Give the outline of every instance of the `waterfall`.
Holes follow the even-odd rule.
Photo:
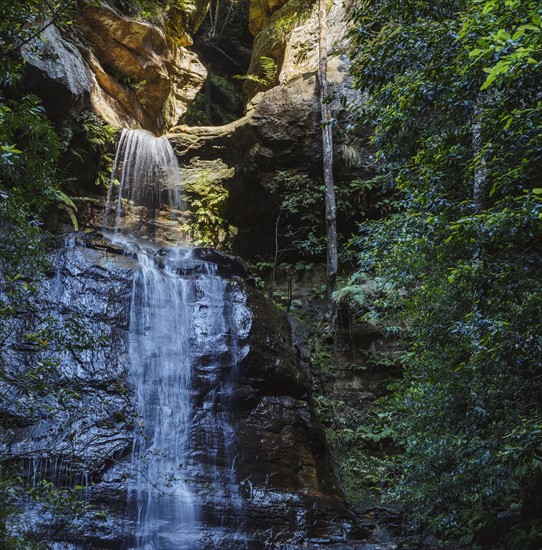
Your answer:
[[[230,517],[242,518],[242,507],[235,476],[235,431],[233,421],[234,386],[239,356],[237,326],[229,301],[229,282],[218,276],[215,265],[192,259],[189,251],[179,249],[158,252],[142,251],[138,254],[139,268],[134,278],[129,329],[129,367],[131,383],[135,390],[136,423],[137,427],[133,449],[132,464],[135,481],[128,495],[129,531],[125,548],[151,550],[195,550],[201,548],[201,533],[210,515],[214,515],[215,534],[211,536],[219,540],[226,522],[224,512],[227,507],[228,529],[239,527]],[[194,376],[203,388],[194,388]],[[206,506],[206,518],[202,518],[202,505]],[[194,402],[197,397],[199,401],[197,410]]]
[[[133,462],[136,474],[135,494],[130,499],[137,515],[137,523],[134,548],[165,548],[188,549],[193,548],[194,529],[197,512],[188,479],[190,442],[191,406],[191,360],[189,336],[190,311],[187,302],[187,281],[175,276],[170,265],[161,271],[148,253],[139,253],[140,271],[135,274],[132,294],[129,336],[129,356],[132,382],[136,391],[135,403],[139,426],[133,448]],[[159,535],[156,528],[160,524]]]
[[[130,312],[128,352],[128,373],[135,395],[135,428],[132,452],[132,479],[128,486],[126,550],[195,550],[203,547],[203,531],[208,545],[219,543],[226,529],[237,529],[239,520],[231,521],[231,515],[242,518],[241,502],[235,477],[234,387],[240,353],[238,344],[239,330],[229,297],[230,283],[217,275],[217,265],[198,259],[189,249],[176,247],[156,250],[155,234],[145,230],[148,224],[157,226],[158,214],[168,208],[173,212],[182,210],[177,162],[168,141],[141,130],[124,130],[118,148],[112,178],[119,183],[110,189],[105,216],[108,228],[113,229],[115,240],[137,251],[138,265],[133,281]],[[129,244],[132,240],[142,241],[141,237],[150,241],[151,248]]]
[[[117,235],[121,233],[135,235],[156,241],[179,242],[181,235],[176,223],[180,220],[185,207],[181,192],[181,182],[177,158],[169,141],[165,136],[157,137],[145,130],[133,130],[123,129],[117,148],[106,205],[103,226]]]

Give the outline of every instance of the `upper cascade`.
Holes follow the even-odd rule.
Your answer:
[[[177,244],[183,240],[183,232],[180,223],[185,206],[182,197],[182,187],[177,158],[171,145],[165,136],[157,137],[145,130],[132,130],[124,129],[119,142],[112,172],[112,177],[107,200],[104,218],[104,227],[116,234],[128,233],[141,238],[171,244]]]

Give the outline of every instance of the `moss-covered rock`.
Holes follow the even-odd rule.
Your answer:
[[[286,4],[288,0],[252,0],[251,2],[249,16],[249,29],[254,36],[258,35],[268,22],[272,14]]]
[[[193,44],[192,36],[198,29],[206,16],[210,5],[210,0],[174,0],[168,8],[167,11],[166,34],[181,46],[188,46]]]

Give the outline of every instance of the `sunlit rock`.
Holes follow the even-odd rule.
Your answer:
[[[130,127],[141,127],[160,134],[182,116],[204,82],[207,73],[195,54],[168,40],[162,30],[148,23],[124,17],[106,7],[87,6],[79,22],[90,47],[86,58],[101,88],[109,98],[100,95],[94,98],[93,105],[103,117],[115,124],[131,119]],[[102,103],[108,104],[109,108],[99,111]]]
[[[251,61],[247,73],[258,77],[258,81],[250,79],[245,82],[245,89],[251,99],[259,92],[278,84],[286,84],[301,77],[305,78],[310,74],[316,74],[318,70],[319,51],[318,46],[319,35],[318,12],[318,4],[304,0],[290,0],[286,2],[267,2],[263,0],[253,0],[251,7],[251,18],[256,13],[265,12],[266,16],[258,18],[258,24],[251,20],[251,30],[255,36]],[[331,66],[331,61],[345,52],[348,41],[348,32],[351,27],[350,16],[352,5],[351,0],[345,2],[334,0],[328,7],[328,59]],[[277,66],[272,76],[269,70],[270,62]],[[342,56],[342,63],[347,63],[347,56]]]

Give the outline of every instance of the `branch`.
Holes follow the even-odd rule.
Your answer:
[[[0,59],[12,54],[18,50],[22,47],[30,42],[41,34],[58,20],[69,5],[74,3],[76,0],[67,0],[52,17],[48,23],[29,37],[16,46],[5,52],[0,55]]]

